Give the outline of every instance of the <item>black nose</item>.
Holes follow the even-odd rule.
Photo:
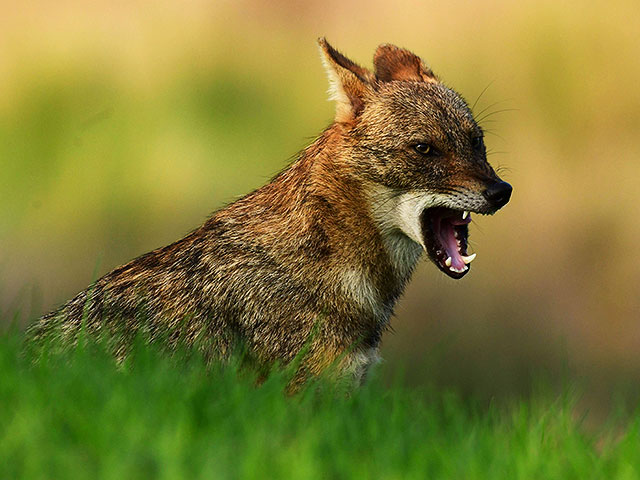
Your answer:
[[[500,181],[495,183],[485,190],[483,194],[488,201],[497,209],[502,207],[507,204],[510,198],[512,192],[512,188],[510,184],[504,181]]]

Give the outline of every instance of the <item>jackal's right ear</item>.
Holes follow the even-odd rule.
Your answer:
[[[420,57],[405,49],[389,44],[384,44],[379,46],[374,55],[374,61],[375,71],[377,79],[384,82],[393,81],[413,81],[433,83],[439,83],[438,79],[431,69],[424,63]]]
[[[365,99],[372,90],[371,83],[375,78],[372,72],[358,65],[344,56],[330,45],[325,38],[319,38],[318,42],[321,52],[322,59],[330,81],[329,93],[330,99],[336,101],[336,122],[348,122],[356,118],[364,107]]]

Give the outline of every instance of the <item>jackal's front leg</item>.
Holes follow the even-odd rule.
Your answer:
[[[332,349],[328,351],[326,347],[321,349],[312,349],[301,362],[287,388],[289,393],[296,393],[310,378],[323,376],[343,384],[349,387],[359,387],[364,383],[371,368],[381,361],[378,348],[372,347],[361,349]]]

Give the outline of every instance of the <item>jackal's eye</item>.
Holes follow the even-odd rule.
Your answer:
[[[483,143],[483,137],[481,136],[475,136],[471,138],[471,144],[473,149],[477,151],[482,150],[484,144]]]
[[[423,155],[427,155],[433,152],[433,151],[432,147],[428,144],[424,143],[419,143],[414,146],[414,149],[419,153]]]

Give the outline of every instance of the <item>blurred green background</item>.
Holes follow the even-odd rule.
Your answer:
[[[575,2],[498,0],[481,2],[307,1],[43,1],[1,3],[0,12],[0,311],[7,320],[19,309],[23,323],[66,300],[98,276],[146,251],[172,242],[203,222],[211,212],[262,184],[283,167],[332,120],[333,105],[326,101],[327,84],[315,41],[321,35],[357,62],[369,67],[377,44],[389,42],[404,46],[422,56],[444,80],[472,103],[485,90],[475,111],[496,112],[484,120],[491,162],[515,188],[511,203],[495,217],[474,217],[471,243],[478,256],[471,274],[458,282],[447,279],[429,263],[423,262],[397,309],[393,332],[383,339],[383,355],[391,368],[403,368],[410,383],[430,379],[476,393],[490,395],[527,390],[532,376],[544,371],[553,379],[578,379],[594,397],[607,398],[611,388],[640,386],[640,261],[635,256],[640,198],[640,9],[636,0]]]

